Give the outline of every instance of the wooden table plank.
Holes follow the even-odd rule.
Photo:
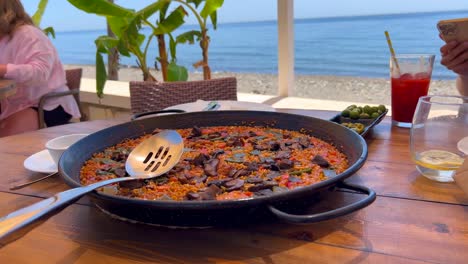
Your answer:
[[[416,170],[414,164],[409,165],[405,164],[399,165],[373,161],[366,161],[365,166],[355,175],[348,180],[351,183],[355,183],[367,186],[375,190],[379,196],[397,197],[407,199],[412,199],[439,202],[468,205],[468,198],[464,192],[454,183],[441,183],[432,181],[421,175]]]
[[[263,223],[240,227],[201,229],[169,229],[129,223],[112,219],[91,207],[80,205],[72,205],[20,240],[0,250],[0,259],[8,260],[12,263],[40,263],[44,261],[51,263],[84,263],[91,260],[112,261],[119,263],[136,263],[153,261],[163,263],[208,263],[212,261],[242,263],[263,263],[267,261],[274,263],[309,263],[313,261],[320,263],[346,263],[351,262],[386,263],[422,263],[426,262],[447,263],[462,263],[468,256],[467,246],[468,240],[467,232],[468,221],[458,221],[466,216],[466,207],[390,198],[379,198],[374,204],[349,216],[305,226],[297,226],[279,223]],[[0,193],[0,199],[6,203],[0,209],[2,215],[33,202],[38,199],[12,194]],[[423,247],[432,250],[419,250]]]

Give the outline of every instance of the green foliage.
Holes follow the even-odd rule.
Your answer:
[[[41,0],[38,5],[38,9],[37,10],[32,17],[32,19],[35,25],[39,27],[42,19],[42,17],[44,13],[48,3],[48,0]]]
[[[158,27],[154,30],[153,34],[158,35],[163,34],[167,34],[172,32],[179,27],[184,24],[184,17],[188,15],[185,11],[183,7],[179,6],[165,18],[161,20],[161,18],[157,25]]]
[[[192,3],[194,4],[196,8],[204,1],[202,0],[187,0],[187,3]]]
[[[131,16],[134,14],[134,10],[126,9],[118,5],[111,3],[106,0],[69,0],[67,1],[77,8],[88,13],[90,13],[102,16],[116,16],[120,17]]]
[[[199,31],[193,30],[192,31],[188,31],[183,33],[178,36],[177,37],[176,41],[178,42],[176,43],[183,43],[194,44],[196,39],[199,40],[201,39],[201,34]]]
[[[52,36],[55,40],[55,31],[53,27],[49,27],[42,29],[44,33],[48,36]]]
[[[223,5],[224,0],[206,0],[206,3],[200,14],[201,16],[202,17],[206,19],[206,18],[212,14],[219,8]]]
[[[126,56],[134,55],[146,81],[156,80],[151,74],[147,62],[147,52],[153,40],[157,39],[159,48],[159,60],[165,72],[168,81],[179,81],[188,79],[188,70],[184,67],[176,64],[176,52],[178,44],[193,44],[198,40],[203,50],[204,59],[202,65],[207,65],[207,52],[209,40],[207,33],[207,19],[209,18],[215,30],[217,25],[217,9],[222,6],[224,0],[162,0],[156,1],[140,10],[135,11],[105,0],[67,0],[73,5],[82,11],[106,17],[108,23],[116,37],[101,36],[96,39],[96,77],[97,95],[102,96],[107,74],[102,54],[108,54],[111,48],[116,48],[121,55]],[[200,30],[194,30],[186,32],[174,37],[173,32],[185,23],[185,18],[189,15],[194,15],[200,26]],[[143,26],[149,26],[153,32],[147,37],[140,33]],[[165,41],[161,36],[168,36],[170,60],[166,58]],[[171,4],[177,5],[169,12]],[[153,22],[149,22],[152,17],[158,18]],[[197,10],[203,5],[201,12]]]
[[[164,12],[168,9],[170,2],[170,0],[168,1],[163,1],[165,0],[161,1],[158,1],[154,3],[149,5],[138,12],[142,17],[142,18],[147,19],[151,16],[157,12],[163,11]]]
[[[185,67],[181,66],[178,66],[175,62],[171,62],[168,67],[168,81],[172,81],[187,80],[188,78],[188,71]]]
[[[105,65],[103,57],[101,53],[96,53],[96,90],[98,97],[102,98],[103,94],[103,90],[105,83],[107,79],[107,73],[105,69]]]
[[[41,0],[38,5],[38,7],[36,11],[32,17],[33,22],[37,27],[41,27],[40,26],[42,19],[44,13],[48,3],[48,0]],[[53,36],[51,37],[55,38],[55,32],[53,28],[54,27],[47,27],[41,30],[48,36]]]

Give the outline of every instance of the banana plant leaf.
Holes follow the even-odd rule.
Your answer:
[[[168,66],[168,81],[187,81],[188,79],[188,72],[186,68],[182,66],[177,65],[175,62],[171,62]]]
[[[157,29],[152,32],[156,35],[158,35],[170,33],[185,23],[184,19],[188,14],[182,6],[179,6],[173,11],[165,18],[158,23],[157,24]]]
[[[206,1],[205,5],[200,13],[201,17],[202,17],[205,19],[222,6],[224,2],[224,0],[206,0]]]
[[[36,26],[40,27],[40,26],[42,19],[44,13],[48,3],[48,0],[41,0],[38,5],[38,9],[37,10],[32,17],[33,22]]]
[[[121,16],[119,17],[131,16],[134,14],[134,10],[124,8],[116,4],[109,2],[106,0],[69,0],[67,1],[77,8],[88,13],[96,14],[102,16]]]
[[[48,28],[44,28],[43,31],[47,36],[52,36],[55,40],[55,31],[53,27],[46,27]]]

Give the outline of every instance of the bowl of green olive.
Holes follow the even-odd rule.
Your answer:
[[[387,113],[388,109],[384,105],[372,106],[369,105],[359,106],[353,104],[347,107],[342,111],[330,120],[330,121],[338,123],[346,127],[355,131],[363,136],[367,134],[369,130],[379,123],[380,123]]]

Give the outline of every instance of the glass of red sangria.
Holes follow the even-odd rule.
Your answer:
[[[429,54],[400,54],[390,59],[391,93],[391,108],[392,124],[400,127],[411,128],[413,116],[418,102],[419,97],[428,95],[435,55]]]

